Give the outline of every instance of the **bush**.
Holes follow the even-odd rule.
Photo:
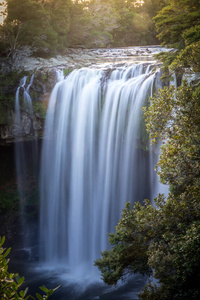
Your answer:
[[[8,266],[9,260],[7,257],[10,252],[10,247],[9,249],[3,248],[3,245],[5,241],[5,237],[1,238],[0,236],[0,299],[2,300],[6,300],[10,299],[14,300],[31,299],[37,299],[42,300],[47,299],[52,295],[55,290],[55,289],[48,290],[45,286],[39,288],[45,293],[42,297],[40,294],[36,293],[36,298],[30,295],[27,296],[28,288],[24,290],[20,290],[21,285],[24,283],[24,277],[20,277],[19,274],[15,273],[9,273],[8,270]]]

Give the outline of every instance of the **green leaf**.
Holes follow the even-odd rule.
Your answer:
[[[46,293],[50,292],[49,291],[49,289],[44,286],[43,286],[39,287],[39,288]]]
[[[17,277],[16,275],[16,280],[19,286],[23,284],[24,280],[24,277],[20,277],[19,274]]]
[[[5,236],[4,235],[1,239],[0,237],[0,246],[1,248],[4,243],[5,241]]]
[[[25,292],[22,290],[21,292],[20,290],[20,295],[23,299],[25,295]]]
[[[7,249],[5,253],[3,254],[3,258],[7,257],[7,256],[10,252],[11,249],[9,249],[11,248]]]
[[[43,297],[38,293],[36,293],[36,295],[37,299],[42,300],[43,300]]]

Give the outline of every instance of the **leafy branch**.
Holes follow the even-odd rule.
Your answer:
[[[40,287],[41,291],[43,291],[45,294],[42,295],[38,293],[36,293],[36,297],[35,297],[31,295],[27,295],[28,289],[27,287],[25,290],[19,290],[21,286],[24,282],[24,277],[20,277],[18,273],[12,273],[8,272],[8,266],[9,260],[7,257],[9,254],[11,249],[9,247],[8,249],[4,248],[3,247],[5,241],[5,237],[0,238],[0,299],[3,300],[9,300],[7,299],[14,300],[25,300],[30,299],[37,300],[35,299],[41,300],[48,299],[53,293],[53,292],[59,288],[59,286],[54,289],[49,289],[44,286]]]

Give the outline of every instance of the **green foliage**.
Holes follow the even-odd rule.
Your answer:
[[[13,71],[5,74],[1,74],[0,77],[0,124],[12,124],[13,120],[13,117],[10,111],[13,111],[15,107],[15,94],[20,81],[24,76],[28,76],[27,79],[27,84],[29,83],[30,77],[31,77],[29,72],[24,72],[26,71],[21,72]],[[38,113],[41,117],[45,118],[47,109],[47,103],[45,102],[37,101],[33,101],[33,103],[34,113]],[[38,100],[39,96],[38,92],[31,89],[30,94],[32,99],[34,100]],[[44,74],[43,73],[42,78],[41,78],[43,82],[47,81],[48,76]],[[20,91],[20,96],[22,95]]]
[[[200,294],[199,279],[199,261],[200,256],[199,247],[200,240],[199,221],[200,212],[199,208],[199,186],[196,190],[196,196],[182,195],[176,198],[171,194],[166,201],[161,194],[155,200],[155,208],[148,201],[143,206],[137,202],[131,211],[130,204],[127,204],[114,234],[110,235],[109,240],[113,247],[110,251],[107,250],[102,253],[102,258],[96,260],[95,264],[100,269],[104,282],[111,284],[116,284],[119,279],[124,277],[128,274],[138,272],[142,274],[150,275],[153,271],[153,276],[159,280],[159,286],[155,286],[150,283],[146,286],[139,296],[140,299],[195,299],[197,300]]]
[[[69,40],[70,44],[75,46],[78,45],[84,45],[87,40],[89,33],[91,29],[91,15],[89,10],[85,8],[85,4],[81,2],[75,1],[72,6],[71,8],[70,17],[70,25]]]
[[[64,77],[70,74],[73,70],[73,68],[68,68],[70,69],[63,69],[63,71]]]
[[[155,142],[157,138],[166,142],[162,147],[162,153],[158,165],[160,169],[158,173],[162,182],[175,186],[177,191],[185,190],[189,186],[196,185],[199,181],[200,155],[200,137],[199,133],[200,129],[199,117],[200,113],[200,104],[198,95],[194,94],[191,87],[190,87],[184,82],[182,86],[176,90],[172,86],[168,91],[167,87],[160,91],[158,97],[154,98],[148,111],[145,115],[146,116],[147,128],[150,133],[150,137],[153,142]]]
[[[154,18],[155,23],[158,33],[158,37],[162,44],[169,47],[172,47],[178,50],[174,54],[168,53],[163,54],[162,59],[164,63],[164,76],[166,77],[168,68],[174,71],[178,71],[181,75],[184,71],[184,68],[191,68],[193,72],[199,72],[200,70],[199,60],[200,54],[200,29],[200,10],[199,1],[197,0],[192,1],[180,0],[178,1],[172,0],[169,1],[169,5],[164,7]]]
[[[3,37],[5,41],[7,54],[9,56],[13,59],[15,58],[15,52],[19,45],[26,45],[37,46],[36,42],[39,36],[43,36],[42,35],[47,25],[47,16],[43,8],[41,3],[37,1],[23,0],[7,0],[7,17],[3,26],[2,27]]]
[[[9,124],[10,120],[9,119],[9,110],[10,110],[14,109],[15,101],[15,96],[14,96],[20,80],[23,76],[28,75],[28,73],[26,72],[21,72],[21,73],[14,71],[4,74],[0,74],[0,123],[3,124]],[[12,119],[11,117],[11,121],[12,123]]]
[[[41,300],[48,299],[53,293],[57,288],[53,290],[54,289],[48,289],[44,286],[39,288],[45,293],[42,297],[40,294],[36,293],[36,298],[30,295],[27,295],[28,289],[22,290],[21,287],[24,282],[24,277],[20,277],[19,274],[16,274],[8,272],[8,266],[9,260],[7,257],[10,252],[10,247],[9,249],[3,248],[4,243],[5,241],[5,237],[0,238],[0,299],[3,300],[3,299],[8,300],[8,299],[17,300],[37,299]]]
[[[45,118],[46,116],[47,108],[48,104],[44,102],[37,101],[33,101],[33,109],[34,113],[38,113],[42,118]]]
[[[120,1],[112,0],[113,4],[119,16],[118,23],[119,26],[113,31],[113,40],[114,38],[113,44],[119,46],[127,46],[151,44],[156,44],[157,42],[155,27],[153,22],[152,17],[156,15],[157,11],[156,5],[153,4],[146,0],[143,5],[138,5],[136,6],[133,2],[135,1]],[[162,4],[158,7],[162,8]]]
[[[77,1],[73,4],[71,14],[71,19],[70,38],[71,44],[82,45],[89,47],[105,47],[113,43],[113,30],[119,27],[118,22],[119,16],[111,1],[106,2],[102,1],[93,0],[87,3],[80,3]],[[112,18],[109,17],[112,16]]]
[[[145,0],[142,9],[141,7],[142,11],[144,9],[152,19],[155,15],[157,15],[158,12],[162,10],[162,8],[168,5],[169,1],[170,0]]]
[[[111,245],[115,245],[110,251],[106,250],[102,254],[102,258],[96,260],[95,264],[101,271],[104,282],[108,284],[116,284],[121,277],[122,279],[129,273],[137,273],[139,272],[144,275],[146,274],[151,275],[151,270],[147,264],[148,258],[147,253],[148,245],[148,241],[145,236],[145,233],[141,230],[139,225],[140,221],[140,213],[136,210],[142,211],[143,207],[137,203],[135,205],[135,209],[131,210],[130,203],[126,203],[126,207],[123,211],[121,220],[120,220],[115,233],[109,233],[109,242]]]
[[[152,3],[152,0],[145,0],[142,6],[138,1],[116,0],[92,0],[88,1],[56,0],[50,0],[46,1],[40,0],[6,0],[7,6],[7,16],[4,23],[0,28],[0,53],[14,60],[16,59],[18,51],[25,52],[25,47],[29,47],[36,55],[45,56],[53,55],[59,52],[64,52],[67,46],[102,47],[113,46],[129,46],[143,44],[153,44],[157,43],[155,28],[152,17],[156,15],[158,10],[161,9],[168,0],[157,0]]]
[[[19,197],[17,189],[15,191],[14,189],[7,191],[1,189],[0,192],[0,213],[7,214],[9,213],[10,214],[16,213],[19,209]]]
[[[199,72],[200,70],[200,40],[197,42],[195,42],[187,46],[181,51],[179,55],[175,57],[174,61],[170,64],[170,69],[174,71],[175,71],[181,68],[183,74],[183,70],[186,68],[191,68],[191,71],[194,72]]]
[[[161,79],[165,82],[167,82],[172,79],[172,74],[170,74],[169,67],[174,61],[177,57],[177,51],[171,50],[173,51],[165,52],[161,52],[155,55],[155,57],[156,59],[161,61],[162,63],[161,70],[162,68],[162,74]],[[178,66],[176,69],[176,73],[178,68]]]
[[[70,18],[71,0],[64,0],[56,1],[58,0],[53,0],[44,4],[44,10],[48,12],[49,16],[49,21],[46,39],[49,45],[49,49],[50,53],[53,45],[55,50],[56,51],[63,51],[68,45],[68,41],[69,37],[68,37],[70,25]]]
[[[30,46],[39,55],[45,55],[54,54],[58,51],[64,50],[67,45],[69,26],[69,18],[71,2],[66,0],[56,1],[18,0],[7,0],[7,16],[4,23],[0,28],[0,34],[2,42],[0,44],[0,51],[14,60],[16,57],[16,51],[22,46]]]

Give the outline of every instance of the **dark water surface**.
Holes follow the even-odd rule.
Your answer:
[[[125,282],[121,282],[116,285],[118,286],[109,286],[104,284],[100,279],[94,280],[91,278],[86,278],[76,279],[69,275],[65,269],[51,270],[45,269],[38,265],[34,263],[26,263],[22,261],[20,262],[15,261],[9,263],[10,271],[14,272],[19,273],[19,275],[25,277],[25,282],[22,286],[24,290],[28,286],[28,294],[35,295],[35,293],[43,293],[39,288],[39,286],[45,286],[50,289],[53,289],[60,286],[49,299],[54,300],[91,300],[95,299],[106,300],[123,300],[127,299],[134,300],[139,299],[137,295],[142,289],[146,283],[146,278],[142,276],[137,274],[132,276]]]

